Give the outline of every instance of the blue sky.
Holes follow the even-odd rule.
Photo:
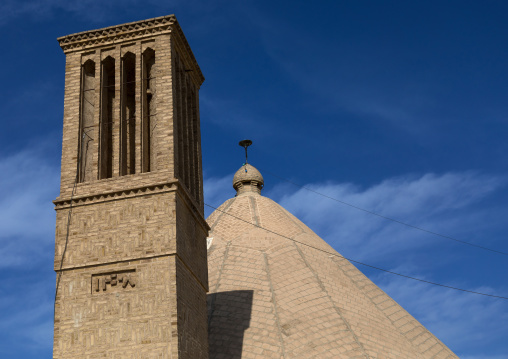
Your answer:
[[[216,207],[234,194],[230,180],[243,161],[243,151],[236,143],[245,137],[254,140],[248,158],[265,176],[264,194],[278,201],[312,228],[344,256],[415,277],[475,291],[508,296],[506,276],[508,257],[463,245],[375,217],[294,186],[272,175],[283,177],[348,203],[468,242],[508,252],[508,160],[508,47],[508,4],[503,1],[212,1],[111,0],[106,3],[90,0],[3,0],[0,4],[1,56],[0,89],[0,187],[5,189],[0,197],[0,266],[3,282],[0,292],[0,358],[51,358],[54,284],[53,260],[55,215],[51,201],[58,195],[65,58],[55,37],[86,30],[175,13],[206,78],[200,93],[206,203]],[[508,357],[508,302],[419,283],[358,266],[463,359],[499,359]]]

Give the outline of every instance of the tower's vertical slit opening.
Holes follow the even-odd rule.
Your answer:
[[[175,76],[175,90],[176,122],[177,128],[176,135],[177,157],[176,175],[184,182],[184,178],[185,174],[184,167],[185,163],[184,158],[184,148],[183,143],[184,139],[183,132],[184,124],[182,104],[182,93],[183,89],[182,82],[182,78],[183,68],[182,68],[179,54],[175,51],[175,62],[174,60],[175,68],[174,72]]]
[[[192,135],[193,139],[192,148],[194,154],[193,161],[193,175],[192,173],[194,192],[193,190],[194,197],[199,204],[200,202],[200,195],[199,191],[200,185],[199,164],[200,158],[200,149],[198,145],[200,138],[199,134],[198,121],[197,102],[196,89],[194,84],[191,89],[191,108],[192,120],[191,124],[192,128]]]
[[[156,113],[156,89],[155,52],[153,49],[147,48],[143,54],[143,75],[144,79],[143,84],[143,110],[142,133],[142,172],[150,172],[156,169],[156,153],[155,149],[156,141],[156,128],[157,124]]]
[[[195,197],[195,190],[193,182],[194,172],[195,158],[194,160],[195,155],[193,145],[193,113],[192,111],[193,107],[191,90],[192,92],[192,83],[190,77],[186,71],[185,77],[186,79],[186,90],[185,97],[186,95],[187,115],[187,147],[189,155],[188,156],[188,178],[187,187],[192,197]]]
[[[93,171],[92,170],[93,152],[91,148],[92,142],[95,138],[94,129],[95,93],[95,62],[89,59],[82,67],[81,100],[80,132],[79,140],[78,181],[83,182],[92,180]]]
[[[113,138],[113,106],[115,95],[115,60],[109,56],[104,60],[102,62],[102,70],[101,107],[100,130],[100,153],[99,160],[100,164],[99,169],[99,179],[112,178],[113,168],[113,150],[112,146]]]
[[[135,62],[135,55],[129,52],[124,55],[122,62],[122,120],[120,128],[121,128],[121,153],[120,157],[121,165],[121,175],[134,174],[135,172],[135,146],[136,124],[137,123],[135,115],[136,107],[135,95],[136,89]]]
[[[183,176],[183,181],[186,188],[190,190],[189,181],[189,177],[190,173],[189,169],[190,165],[190,158],[188,128],[188,111],[187,90],[188,92],[187,80],[185,70],[185,64],[183,64],[180,71],[181,77],[181,82],[182,86],[181,88],[182,110],[182,132],[181,132],[183,143],[183,149],[184,159],[182,164]]]

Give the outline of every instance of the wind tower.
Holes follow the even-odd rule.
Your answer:
[[[203,217],[203,195],[198,92],[204,78],[175,16],[162,17],[64,36],[58,40],[66,56],[65,91],[60,195],[54,202],[56,209],[56,238],[54,267],[57,274],[54,331],[54,358],[208,358],[206,295],[208,288],[206,239],[209,228]]]

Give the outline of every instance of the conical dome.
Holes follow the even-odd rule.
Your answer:
[[[330,254],[337,252],[294,216],[275,202],[253,191],[228,200],[209,216],[208,221],[210,227],[208,257],[210,291],[208,301],[210,358],[401,358],[458,358],[447,347],[347,260]]]

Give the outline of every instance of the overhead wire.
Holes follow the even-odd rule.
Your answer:
[[[61,279],[62,273],[63,264],[68,245],[70,230],[70,226],[71,220],[73,199],[75,194],[76,187],[79,180],[79,175],[80,171],[79,171],[82,160],[83,154],[82,150],[80,156],[78,156],[78,160],[75,179],[73,185],[70,198],[69,209],[67,218],[66,233],[64,244],[64,249],[61,256],[60,265],[57,274],[57,278],[55,291],[54,312],[54,320],[56,317],[56,302],[58,294],[59,287]],[[87,140],[86,151],[88,150],[88,142],[91,140]],[[87,134],[83,132],[83,140]]]
[[[248,224],[294,242],[327,254],[333,256],[343,259],[380,271],[399,276],[405,278],[425,283],[450,289],[484,296],[501,299],[508,300],[508,297],[500,296],[481,292],[464,289],[452,286],[430,281],[423,279],[414,277],[385,269],[343,256],[338,253],[333,253],[302,242],[295,239],[276,232],[236,216],[211,205],[204,203],[204,205]]]
[[[386,216],[376,212],[368,210],[344,201],[319,192],[308,187],[297,183],[290,180],[282,177],[270,172],[263,168],[263,173],[267,173],[272,176],[280,179],[301,188],[314,193],[321,196],[342,204],[350,207],[364,212],[405,226],[411,228],[436,236],[446,239],[454,241],[458,243],[466,245],[487,251],[503,255],[508,256],[508,253],[498,250],[475,244],[433,231],[414,225],[410,224],[394,218]]]
[[[123,82],[120,84],[123,85],[128,84],[135,83],[147,80],[155,79],[157,77],[149,77],[147,78],[143,78],[139,80],[135,80],[131,81]],[[111,84],[113,85],[107,85],[101,86],[101,88],[105,88],[114,87],[117,85],[115,84]],[[85,92],[90,91],[94,91],[97,89],[93,88],[89,88],[91,89],[84,89],[81,91]]]
[[[83,160],[83,155],[86,157],[88,150],[88,146],[89,142],[95,140],[87,133],[94,130],[95,125],[83,127],[83,141],[85,140],[85,136],[89,138],[86,142],[85,151],[80,151],[80,156],[78,156],[77,170],[71,193],[70,200],[68,216],[67,218],[66,233],[64,248],[60,262],[59,270],[58,270],[56,286],[55,291],[55,306],[58,293],[62,272],[63,264],[68,245],[70,229],[72,210],[73,200],[78,181],[79,181],[80,171],[81,164]],[[154,130],[158,123],[157,120],[154,126],[150,132],[150,136],[152,136]],[[127,122],[127,121],[136,120],[136,117],[133,117],[123,120]],[[149,117],[157,115],[158,114],[150,114]],[[111,121],[104,124],[110,124],[114,122]]]
[[[85,151],[80,151],[80,155],[78,158],[76,174],[71,193],[66,228],[66,234],[64,243],[64,247],[60,261],[59,268],[57,272],[57,278],[55,290],[54,313],[54,320],[56,315],[56,302],[58,295],[59,287],[62,275],[62,272],[65,255],[67,251],[69,239],[73,200],[80,175],[80,168],[83,155],[86,157],[89,142],[95,140],[87,133],[94,130],[95,124],[90,126],[86,126],[82,128],[83,134],[83,140],[85,140],[85,136],[89,138],[86,142]],[[138,80],[123,82],[122,85],[139,82],[156,78],[154,75],[153,77],[143,78]],[[157,126],[158,122],[157,120],[150,131],[150,137],[153,137],[153,132]],[[120,122],[136,120],[136,117],[132,117],[120,121]],[[95,91],[97,88],[91,88],[89,89],[83,89],[82,92]],[[110,125],[116,121],[110,121],[99,124],[101,125],[105,124]],[[115,87],[117,85],[110,85],[100,86],[103,88]],[[146,117],[152,117],[158,114],[150,114]],[[93,105],[89,100],[84,97],[84,100]],[[186,73],[193,70],[186,70]]]
[[[97,124],[81,127],[84,129],[95,127],[99,127],[101,125],[108,125],[112,124],[116,122],[128,122],[133,120],[137,120],[137,117],[133,116],[135,117],[132,117],[117,121],[114,121],[102,122],[96,125]],[[158,115],[156,114],[150,114],[145,117],[152,117]]]

